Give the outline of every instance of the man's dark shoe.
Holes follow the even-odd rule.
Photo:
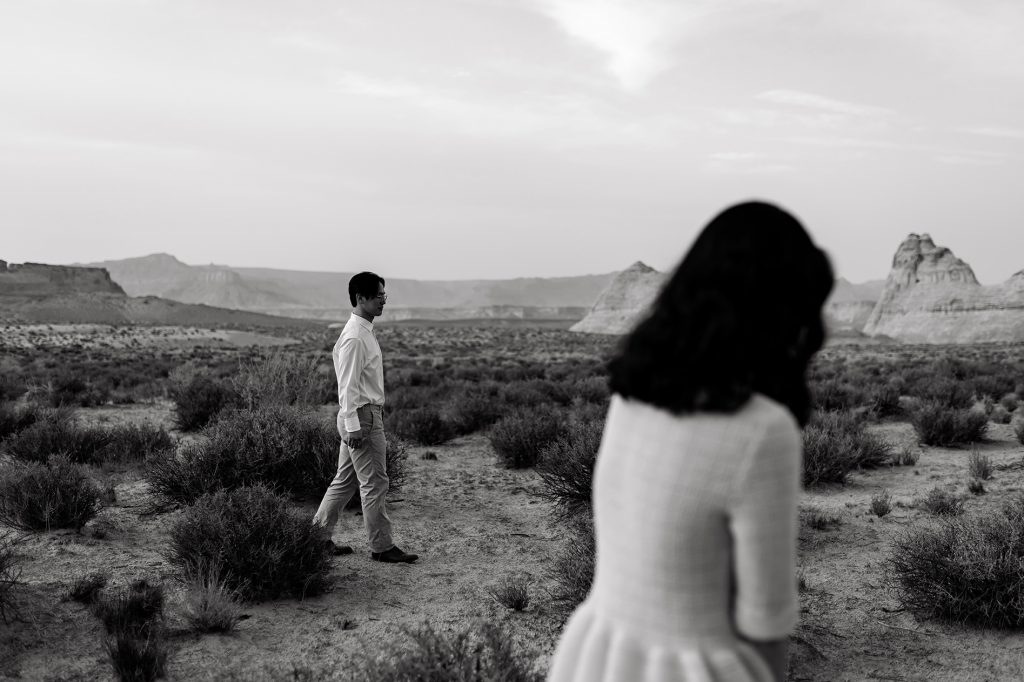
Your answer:
[[[351,546],[334,544],[336,543],[331,542],[332,550],[332,554],[336,556],[352,554],[354,550]]]
[[[391,563],[413,563],[418,559],[418,555],[406,553],[401,550],[395,545],[392,548],[383,552],[371,552],[371,558],[376,561]]]

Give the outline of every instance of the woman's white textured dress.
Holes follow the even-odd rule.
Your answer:
[[[798,610],[795,570],[802,446],[798,425],[784,406],[757,394],[734,414],[702,413],[678,416],[644,403],[612,397],[594,476],[593,502],[597,552],[595,576],[591,591],[566,624],[549,669],[549,682],[772,682],[771,673],[762,658],[736,634],[761,641],[785,638],[797,624]]]

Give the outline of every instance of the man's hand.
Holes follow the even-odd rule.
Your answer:
[[[362,429],[358,431],[349,432],[342,438],[343,442],[351,449],[357,449],[361,446],[363,439]]]

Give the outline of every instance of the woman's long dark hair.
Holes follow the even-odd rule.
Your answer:
[[[807,366],[825,339],[821,310],[835,280],[826,254],[816,247],[801,224],[789,213],[771,204],[750,201],[725,209],[706,226],[668,281],[664,285],[646,316],[624,340],[617,356],[609,363],[611,391],[679,414],[698,411],[732,412],[744,405],[755,391],[786,406],[802,426],[809,417],[811,401],[806,379]]]

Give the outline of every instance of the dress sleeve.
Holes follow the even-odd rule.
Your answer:
[[[739,634],[752,640],[763,641],[782,639],[791,633],[798,620],[799,606],[795,574],[798,526],[798,497],[800,490],[802,459],[802,438],[794,420],[788,414],[771,422],[738,475],[729,513],[729,526],[732,539],[735,594],[733,605],[733,623]]]

